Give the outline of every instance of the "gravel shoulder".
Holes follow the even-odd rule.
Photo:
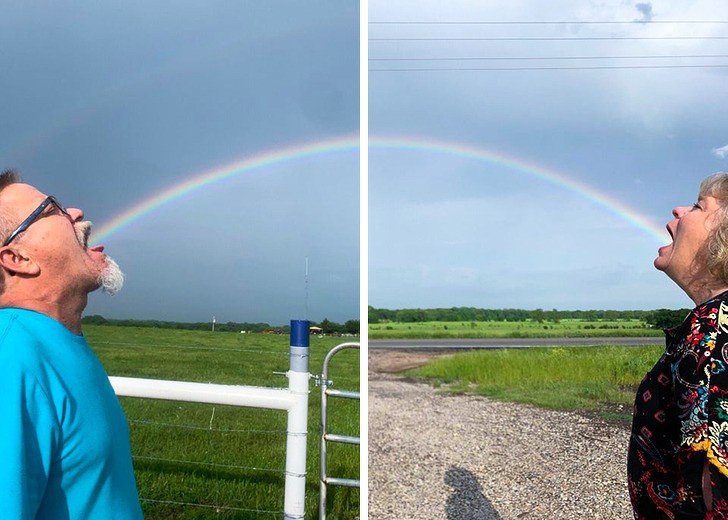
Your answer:
[[[474,519],[491,520],[530,519],[624,519],[632,517],[626,482],[626,451],[629,435],[628,428],[577,414],[544,410],[533,407],[499,402],[477,396],[451,396],[439,393],[430,386],[401,377],[397,372],[426,362],[434,354],[378,350],[369,350],[368,419],[369,423],[368,482],[370,519]]]

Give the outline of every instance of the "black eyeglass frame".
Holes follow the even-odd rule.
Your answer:
[[[40,216],[46,208],[51,204],[55,205],[57,209],[70,218],[70,216],[66,210],[57,200],[54,196],[50,195],[13,231],[3,243],[3,247],[8,245],[20,234],[27,230]]]

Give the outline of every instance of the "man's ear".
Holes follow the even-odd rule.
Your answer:
[[[36,275],[40,273],[40,268],[27,254],[23,249],[17,249],[11,246],[0,248],[0,266],[10,273],[15,274]]]

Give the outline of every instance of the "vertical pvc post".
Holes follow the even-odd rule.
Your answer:
[[[286,472],[284,498],[284,520],[296,520],[304,518],[307,439],[308,401],[310,375],[309,370],[309,320],[290,320],[290,368],[287,375],[289,379],[289,389],[292,399],[292,403],[288,413],[286,460]]]

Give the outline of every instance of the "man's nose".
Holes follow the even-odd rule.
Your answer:
[[[84,214],[82,210],[78,208],[67,208],[66,210],[70,217],[73,222],[77,222],[83,220],[84,216]]]

